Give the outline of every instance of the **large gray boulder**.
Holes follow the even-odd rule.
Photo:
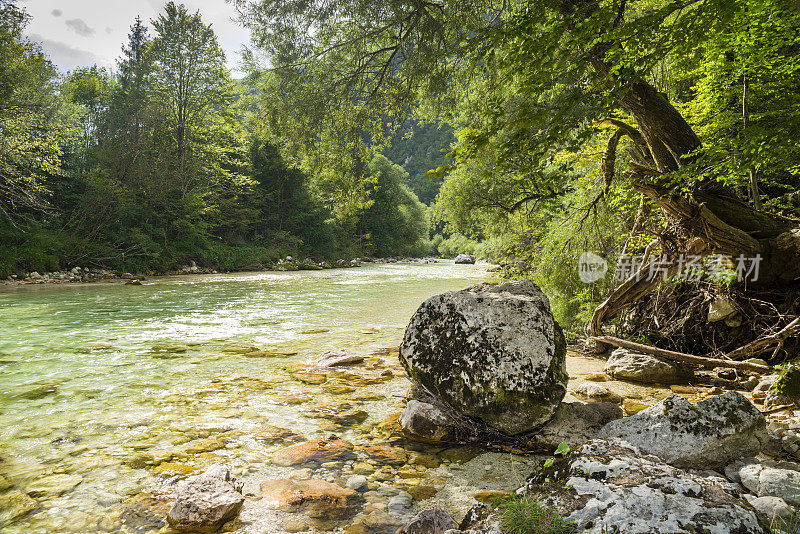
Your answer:
[[[551,469],[538,476],[550,478],[551,484],[539,486],[543,479],[531,481],[529,490],[534,492],[550,489],[554,491],[545,498],[545,503],[555,507],[564,515],[566,520],[576,522],[580,532],[599,534],[615,532],[628,534],[703,533],[769,534],[768,525],[747,502],[739,498],[723,479],[708,478],[684,472],[621,441],[595,440],[570,453],[567,459],[556,463]]]
[[[691,377],[691,372],[678,363],[663,360],[651,355],[636,353],[622,347],[613,351],[606,363],[605,370],[606,374],[615,378],[645,383],[672,384],[684,382]]]
[[[425,301],[413,316],[406,330],[400,353],[400,361],[413,381],[462,414],[478,419],[507,434],[517,434],[541,427],[552,417],[565,394],[568,377],[565,366],[566,344],[561,329],[553,317],[548,299],[536,285],[526,279],[493,286],[485,283],[466,290],[438,295]]]
[[[647,454],[652,454],[677,467],[702,469],[719,467],[731,460],[757,454],[769,440],[764,417],[751,402],[738,392],[730,391],[722,395],[709,398],[694,404],[679,395],[672,395],[635,415],[607,423],[600,432],[599,438],[619,438],[637,447]]]
[[[459,254],[454,261],[455,264],[475,264],[476,258],[469,254]]]
[[[175,503],[171,507],[167,516],[167,521],[173,529],[184,531],[199,532],[215,532],[225,523],[237,517],[241,510],[245,500],[241,492],[243,485],[241,481],[231,475],[228,469],[221,465],[213,465],[201,474],[190,478],[179,489]]]

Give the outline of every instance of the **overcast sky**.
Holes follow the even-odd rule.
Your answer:
[[[152,30],[150,19],[155,18],[167,0],[20,0],[19,5],[23,6],[33,18],[26,32],[28,37],[41,43],[53,62],[62,70],[96,64],[106,67],[113,67],[135,19],[138,14]],[[200,10],[204,22],[211,23],[226,54],[229,66],[235,75],[241,75],[237,68],[240,56],[239,49],[248,41],[248,32],[230,20],[235,16],[234,8],[223,0],[183,0],[191,11]]]

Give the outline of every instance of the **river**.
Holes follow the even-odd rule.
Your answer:
[[[6,534],[111,532],[119,534],[168,533],[163,521],[178,482],[212,464],[225,463],[243,480],[246,501],[239,520],[226,531],[244,534],[274,534],[312,530],[322,532],[346,529],[345,534],[391,532],[420,509],[440,505],[454,517],[464,517],[477,492],[509,490],[521,486],[540,458],[491,452],[473,447],[430,447],[402,439],[394,423],[410,384],[398,362],[397,349],[410,316],[427,297],[492,279],[485,267],[442,263],[424,265],[373,265],[352,269],[276,273],[266,272],[154,278],[137,287],[117,281],[87,284],[0,286],[0,531]],[[361,488],[362,507],[343,521],[325,521],[324,512],[316,517],[272,509],[260,491],[262,481],[311,478],[343,485],[356,475],[366,475],[369,483]],[[356,457],[307,466],[280,466],[274,454],[299,441],[324,437],[334,434],[354,444]],[[341,349],[364,356],[366,361],[345,369],[309,374],[308,361],[324,351]],[[570,354],[567,363],[571,390],[601,372],[605,362]],[[669,390],[612,381],[605,384],[624,397],[650,402],[670,394]]]
[[[342,401],[342,387],[302,383],[286,371],[286,366],[332,349],[345,349],[365,355],[399,344],[408,319],[423,299],[443,291],[461,289],[488,278],[485,266],[465,266],[445,262],[431,265],[373,265],[355,269],[274,273],[247,273],[153,278],[141,286],[127,286],[121,282],[4,287],[0,292],[0,484],[10,487],[5,495],[31,494],[36,504],[29,514],[4,527],[6,533],[119,531],[136,532],[158,531],[155,524],[125,515],[125,502],[143,492],[154,492],[177,479],[137,460],[166,454],[219,433],[226,433],[225,448],[178,456],[180,462],[197,465],[223,457],[242,477],[270,476],[269,455],[275,449],[250,440],[249,433],[262,423],[284,427],[314,438],[332,430],[325,420],[304,415],[303,405]],[[368,421],[333,429],[341,436],[358,442],[366,429],[398,409],[397,399],[408,387],[395,359],[386,365],[394,379],[359,389],[358,407],[369,413]],[[244,356],[237,347],[256,347],[262,352]]]

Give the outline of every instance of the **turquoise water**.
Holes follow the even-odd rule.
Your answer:
[[[124,503],[131,497],[175,481],[136,460],[141,455],[199,465],[223,458],[245,475],[265,468],[270,449],[254,441],[248,433],[261,423],[287,427],[311,438],[329,430],[316,419],[303,414],[297,403],[342,401],[328,386],[310,385],[294,379],[285,366],[331,349],[345,349],[365,355],[399,343],[408,318],[425,298],[444,291],[465,288],[487,278],[485,266],[441,265],[380,265],[354,269],[285,273],[251,273],[155,278],[140,286],[126,286],[120,282],[77,285],[0,287],[0,473],[9,487],[3,495],[32,494],[31,512],[4,527],[2,532],[148,532],[146,522],[126,516]],[[358,390],[384,394],[357,403],[375,424],[393,409],[391,382]],[[339,434],[355,440],[362,428],[341,428]],[[223,436],[224,447],[203,445],[209,436]],[[259,358],[232,352],[260,349]],[[399,376],[396,362],[387,358],[385,366]]]

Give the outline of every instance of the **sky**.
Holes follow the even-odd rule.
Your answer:
[[[126,43],[129,30],[138,14],[152,30],[150,20],[156,17],[167,0],[19,0],[18,5],[23,6],[33,19],[25,31],[30,39],[41,43],[53,62],[63,71],[95,64],[112,69],[121,55],[121,47]],[[221,45],[225,51],[229,66],[236,77],[242,74],[239,68],[241,46],[248,42],[248,32],[231,20],[236,14],[234,8],[223,0],[182,0],[192,12],[199,10],[205,23],[211,23]]]

